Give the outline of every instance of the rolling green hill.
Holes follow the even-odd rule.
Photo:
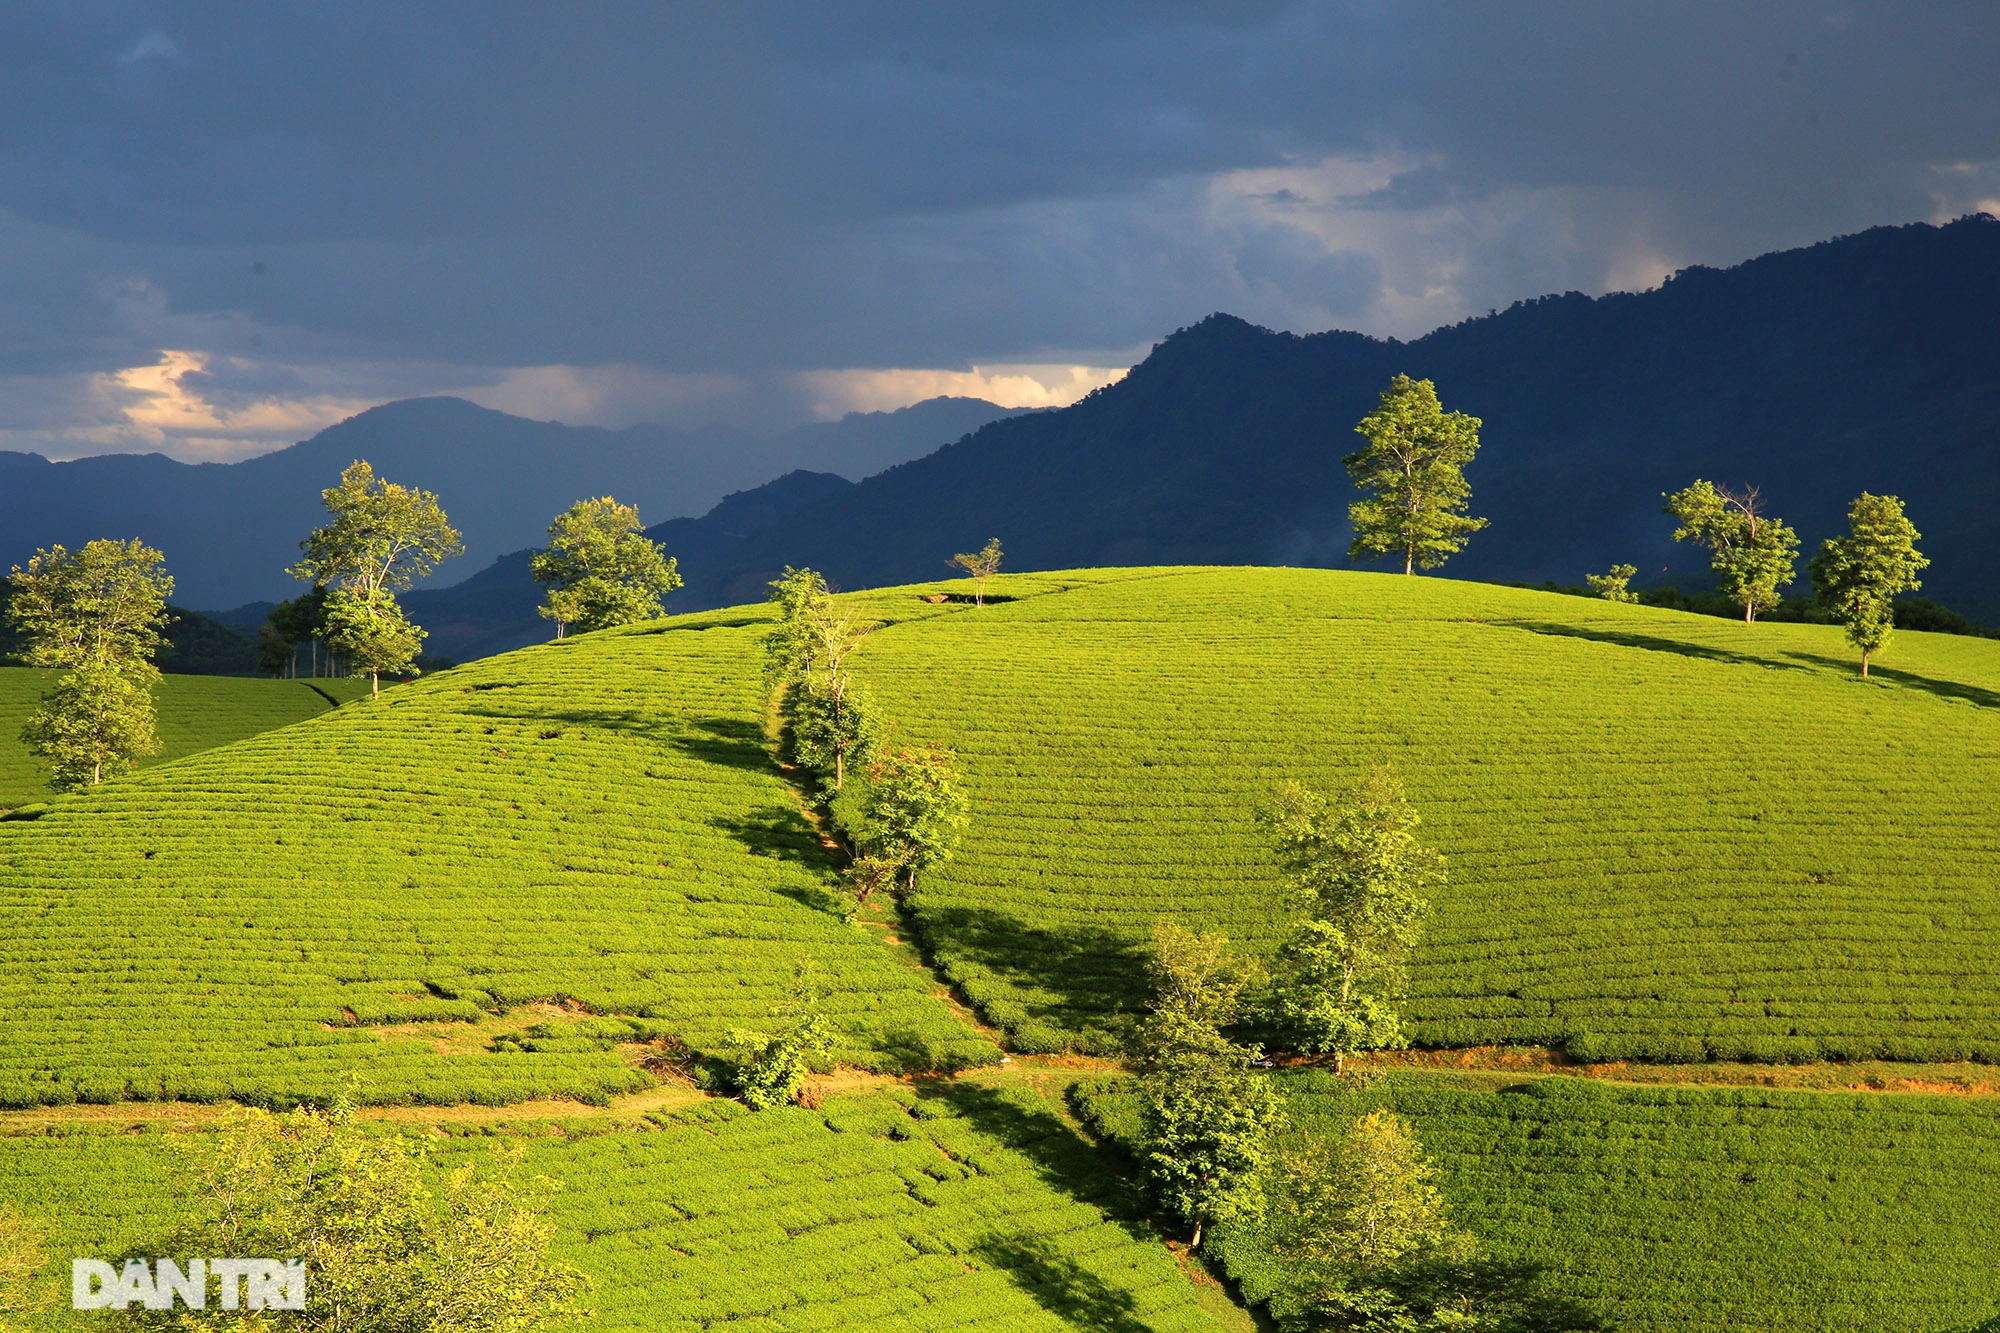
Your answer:
[[[526,650],[398,688],[294,726],[50,802],[38,819],[0,824],[0,1105],[149,1098],[285,1102],[329,1093],[348,1068],[365,1070],[374,1100],[504,1101],[557,1093],[593,1100],[650,1083],[615,1047],[672,1031],[705,1048],[764,1022],[808,954],[829,978],[832,1010],[854,1034],[848,1060],[880,1067],[953,1067],[998,1056],[951,1017],[928,975],[818,907],[833,865],[766,755],[757,629],[712,616]],[[543,1031],[521,1041],[481,1027],[465,1052],[410,1024],[457,1023],[540,1000],[603,1016],[587,1031]]]
[[[365,692],[367,683],[343,679],[277,681],[226,677],[166,675],[158,688],[159,722],[163,753],[145,763],[160,763],[318,715],[336,704]],[[18,739],[21,727],[38,702],[52,673],[24,667],[0,667],[0,810],[48,800],[47,772]]]
[[[163,1140],[181,1110],[78,1103],[319,1099],[358,1070],[365,1102],[435,1107],[446,1159],[509,1132],[566,1188],[552,1208],[564,1249],[599,1280],[597,1327],[1205,1329],[1213,1313],[1129,1204],[1115,1150],[1094,1148],[1066,1122],[1061,1088],[1096,1071],[1012,1065],[952,1008],[914,948],[845,921],[830,888],[837,866],[772,758],[755,607],[582,636],[473,664],[0,821],[0,1104],[0,1199],[57,1219],[61,1254],[144,1248],[176,1208]],[[976,811],[962,853],[904,906],[939,970],[1020,1048],[1108,1050],[1141,992],[1140,943],[1163,912],[1268,950],[1284,917],[1254,809],[1277,780],[1298,775],[1331,786],[1391,758],[1453,871],[1413,970],[1416,1034],[1427,1044],[1549,1043],[1603,1059],[1999,1058],[2000,643],[1903,633],[1862,684],[1835,630],[1756,625],[1436,579],[1262,569],[1130,569],[1003,577],[986,608],[926,600],[954,583],[854,595],[883,624],[853,661],[899,733],[959,749]],[[1408,1070],[1347,1092],[1312,1074],[1284,1076],[1297,1119],[1334,1121],[1375,1097],[1417,1121],[1463,1223],[1499,1256],[1534,1260],[1630,1333],[1728,1326],[1807,1331],[1959,1328],[2000,1308],[1989,1208],[2000,1114],[1991,1098],[1652,1087]],[[680,1110],[584,1118],[467,1109],[552,1097],[599,1104],[651,1088],[668,1037],[714,1053],[767,1016],[808,954],[827,981],[847,1064],[882,1073],[972,1068],[961,1079],[852,1077],[817,1109],[756,1115],[688,1093]],[[1223,1247],[1253,1297],[1270,1261],[1249,1232]]]
[[[1591,1059],[2000,1058],[2000,686],[2000,643],[1901,633],[1863,683],[1837,628],[1739,623],[1487,585],[1316,570],[1179,570],[900,625],[875,634],[854,660],[886,716],[959,749],[975,795],[977,830],[960,859],[928,879],[909,907],[944,971],[1025,1049],[1111,1050],[1116,1016],[1140,998],[1136,947],[1161,913],[1222,930],[1260,950],[1276,944],[1287,913],[1254,811],[1283,778],[1335,787],[1385,759],[1396,765],[1452,872],[1413,968],[1415,1036],[1426,1044],[1550,1043]]]

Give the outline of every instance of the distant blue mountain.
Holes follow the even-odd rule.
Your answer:
[[[856,414],[836,422],[804,426],[771,440],[724,428],[688,430],[642,425],[619,431],[531,421],[447,397],[397,401],[362,413],[296,445],[242,463],[189,465],[158,455],[110,455],[52,464],[35,454],[0,453],[0,571],[57,541],[73,547],[96,537],[142,538],[164,551],[181,605],[216,608],[290,597],[299,589],[282,571],[297,558],[297,542],[324,517],[319,496],[355,458],[368,458],[381,476],[436,492],[467,543],[466,555],[439,571],[445,581],[480,570],[498,556],[541,540],[552,516],[577,498],[609,494],[638,506],[649,521],[700,515],[727,495],[801,468],[860,477],[923,454],[1009,412],[978,399],[936,399],[891,413]]]
[[[1755,485],[1813,549],[1844,527],[1847,502],[1863,490],[1901,495],[1931,557],[1925,593],[1980,619],[2000,621],[2000,220],[1981,215],[1947,225],[1882,228],[1722,269],[1689,268],[1649,293],[1541,298],[1404,343],[1339,332],[1294,337],[1218,314],[1165,340],[1123,380],[1064,410],[991,423],[963,440],[815,502],[740,542],[726,559],[691,576],[686,606],[732,602],[788,564],[812,566],[849,589],[945,576],[948,557],[999,535],[1011,569],[1197,562],[1344,566],[1352,489],[1340,459],[1361,443],[1353,428],[1395,372],[1434,379],[1446,406],[1484,418],[1482,450],[1467,470],[1475,513],[1491,521],[1443,571],[1459,578],[1571,583],[1620,561],[1638,565],[1642,582],[1706,585],[1705,560],[1671,541],[1661,495],[1697,479]]]

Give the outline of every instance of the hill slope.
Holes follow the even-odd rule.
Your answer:
[[[356,683],[345,680],[277,681],[167,675],[157,688],[162,755],[143,761],[148,767],[319,715],[334,706],[334,701],[354,697]],[[49,800],[46,770],[19,740],[20,729],[37,705],[54,673],[21,667],[0,667],[0,810]]]
[[[1446,405],[1484,418],[1483,450],[1468,470],[1476,512],[1492,522],[1450,566],[1458,578],[1579,583],[1583,572],[1630,560],[1649,578],[1706,581],[1705,565],[1672,542],[1659,497],[1697,477],[1757,484],[1812,548],[1843,525],[1846,502],[1864,489],[1903,496],[1934,560],[1926,590],[1964,610],[2000,620],[2000,549],[1991,515],[1999,508],[2000,330],[1989,314],[2000,289],[2000,221],[1980,215],[1942,227],[1883,228],[1719,270],[1689,269],[1651,293],[1549,297],[1400,343],[1337,332],[1295,338],[1218,315],[1168,338],[1124,380],[1063,411],[996,423],[926,458],[892,469],[748,542],[716,586],[791,564],[818,567],[843,587],[860,587],[939,577],[950,555],[1000,535],[1015,569],[1178,563],[1346,564],[1346,505],[1355,497],[1339,459],[1359,443],[1352,429],[1394,372],[1435,379]],[[700,587],[689,606],[726,599]]]
[[[1262,951],[1276,946],[1287,912],[1255,810],[1285,778],[1333,789],[1386,759],[1398,768],[1452,874],[1412,968],[1415,1038],[1429,1044],[1544,1043],[1600,1059],[2000,1058],[2000,828],[2000,643],[1900,633],[1864,684],[1837,629],[1741,623],[1492,586],[1330,571],[1156,570],[1122,581],[895,625],[872,636],[853,660],[883,712],[910,734],[953,744],[968,769],[979,830],[959,859],[928,877],[909,907],[945,972],[1026,1049],[1110,1049],[1115,1018],[1142,998],[1138,946],[1161,913],[1220,929]]]

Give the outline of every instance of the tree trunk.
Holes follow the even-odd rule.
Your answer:
[[[1745,621],[1746,625],[1754,623],[1754,602],[1746,601],[1745,606]]]
[[[1414,547],[1406,549],[1406,562],[1405,573],[1407,577],[1413,573]]]
[[[100,759],[94,763],[92,785],[97,785],[101,784],[101,776],[102,764]]]
[[[1197,1220],[1189,1247],[1190,1252],[1198,1249],[1200,1245],[1202,1237],[1202,1224]]]
[[[1861,661],[1861,675],[1865,680],[1868,676],[1869,660],[1869,652],[1864,649]]]
[[[372,697],[379,697],[379,671],[371,670],[371,691]]]
[[[1339,1051],[1334,1052],[1335,1058],[1335,1072],[1337,1076],[1344,1072],[1344,1053]]]

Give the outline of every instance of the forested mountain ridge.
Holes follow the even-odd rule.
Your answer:
[[[0,572],[54,542],[76,547],[97,536],[138,537],[165,552],[180,603],[213,610],[292,595],[297,587],[282,571],[298,557],[298,541],[324,518],[320,495],[355,458],[368,458],[381,476],[436,492],[466,542],[466,554],[440,571],[443,580],[465,579],[501,554],[540,541],[553,514],[575,499],[608,493],[637,506],[650,522],[703,513],[726,495],[802,467],[863,476],[930,450],[1007,412],[977,399],[935,399],[892,413],[853,414],[839,421],[802,426],[772,440],[721,427],[686,430],[644,424],[619,431],[528,420],[452,398],[404,399],[371,409],[287,448],[236,464],[183,464],[161,455],[106,455],[53,464],[35,454],[0,454]]]
[[[1404,343],[1338,331],[1297,337],[1219,314],[1173,334],[1123,380],[1062,411],[996,422],[926,458],[895,467],[746,540],[724,567],[690,571],[684,606],[718,605],[787,564],[815,566],[845,588],[940,576],[951,553],[1001,535],[1011,569],[1162,563],[1345,564],[1350,486],[1340,459],[1360,444],[1352,428],[1395,372],[1435,379],[1446,406],[1484,418],[1483,448],[1468,469],[1474,512],[1491,522],[1445,570],[1456,577],[1569,583],[1620,560],[1638,564],[1643,582],[1704,580],[1704,561],[1672,543],[1660,496],[1698,477],[1760,486],[1772,509],[1799,529],[1809,552],[1842,524],[1846,503],[1862,490],[1902,495],[1933,559],[1925,591],[1970,613],[2000,610],[2000,527],[1990,517],[2000,499],[2000,326],[1990,316],[2000,295],[2000,221],[1980,214],[1943,226],[1885,227],[1720,269],[1689,268],[1648,293],[1547,296]]]

